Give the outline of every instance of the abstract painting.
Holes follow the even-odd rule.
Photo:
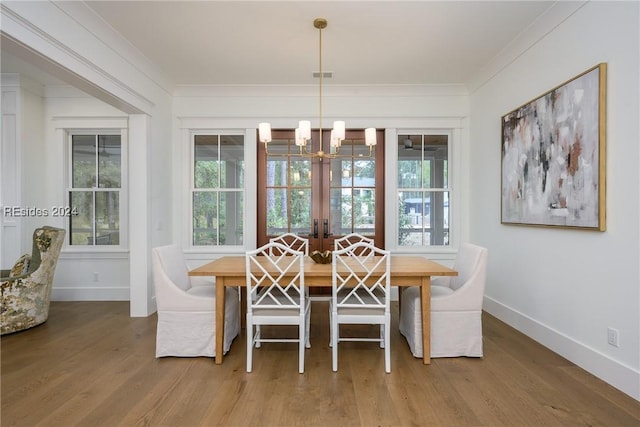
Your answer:
[[[516,224],[540,226],[554,226],[605,231],[605,129],[606,63],[601,63],[502,117],[502,176],[501,223],[506,224]]]

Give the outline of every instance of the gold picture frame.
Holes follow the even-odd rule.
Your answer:
[[[606,85],[607,63],[601,63],[558,86],[529,102],[502,116],[501,181],[501,224],[507,224],[558,227],[605,231],[606,227],[605,203],[606,129]]]

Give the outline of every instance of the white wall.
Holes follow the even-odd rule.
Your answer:
[[[514,51],[511,60],[495,66],[496,73],[480,84],[471,97],[471,211],[471,240],[489,248],[490,259],[484,309],[635,398],[640,399],[640,317],[639,153],[639,2],[588,2],[556,27],[542,33],[535,43]],[[601,62],[608,63],[607,101],[606,196],[607,230],[602,232],[500,225],[500,169],[501,116]],[[607,344],[607,327],[619,330],[620,346],[616,347]]]

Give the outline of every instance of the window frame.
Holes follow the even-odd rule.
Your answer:
[[[187,241],[186,247],[193,251],[200,252],[230,252],[228,250],[243,251],[247,244],[247,171],[248,164],[247,159],[247,134],[245,130],[231,129],[202,129],[189,131],[189,142],[188,147],[189,153],[186,157],[188,162],[185,169],[188,176],[187,215],[188,228],[185,237]],[[243,230],[242,240],[242,244],[236,245],[198,245],[194,244],[194,206],[193,201],[195,192],[222,193],[226,193],[241,192],[244,210],[239,217],[243,222],[242,226]],[[227,136],[239,136],[243,137],[243,150],[244,176],[242,177],[243,187],[218,187],[212,188],[195,186],[195,144],[197,136],[217,136],[219,143],[220,137]]]
[[[92,135],[96,137],[102,135],[120,135],[121,152],[120,175],[120,187],[104,189],[97,187],[91,189],[93,196],[97,192],[118,191],[119,241],[118,245],[104,245],[88,244],[84,245],[76,244],[71,244],[71,227],[70,218],[64,218],[65,226],[68,234],[63,247],[74,251],[91,252],[110,252],[127,250],[129,241],[128,228],[128,150],[127,128],[119,127],[101,127],[75,128],[64,129],[65,139],[65,188],[62,206],[72,208],[69,204],[70,200],[70,192],[74,191],[73,182],[73,135]]]
[[[394,142],[387,145],[385,155],[388,170],[394,173],[387,173],[386,182],[388,190],[386,196],[387,206],[398,206],[398,193],[400,189],[397,175],[398,167],[398,139],[400,135],[446,135],[448,139],[447,168],[447,187],[432,187],[421,189],[426,192],[441,191],[449,193],[449,216],[448,245],[431,245],[401,246],[398,241],[399,235],[399,223],[400,219],[397,209],[387,210],[386,226],[387,236],[387,249],[392,250],[397,253],[416,254],[428,254],[435,255],[434,259],[438,258],[438,254],[447,254],[454,253],[459,244],[460,238],[463,232],[459,214],[461,195],[461,188],[457,185],[460,181],[460,175],[462,160],[460,147],[463,139],[462,128],[458,122],[452,121],[444,126],[433,127],[403,128],[387,129],[386,140]]]

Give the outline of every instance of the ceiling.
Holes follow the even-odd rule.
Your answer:
[[[319,31],[313,27],[313,20],[318,17],[326,18],[329,24],[323,32],[323,71],[331,71],[333,76],[326,84],[362,85],[409,84],[465,84],[553,5],[555,1],[262,1],[87,1],[86,5],[158,67],[173,85],[311,84],[318,80],[312,77],[313,71],[318,71]],[[19,72],[29,66],[9,54],[3,53],[2,72]],[[34,79],[46,83],[47,77],[27,69]]]

